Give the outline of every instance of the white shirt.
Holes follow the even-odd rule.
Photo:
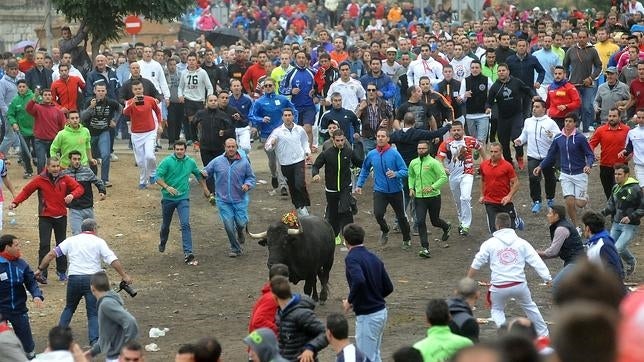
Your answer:
[[[644,126],[638,126],[628,132],[626,142],[632,142],[633,148],[633,155],[634,163],[640,166],[644,166]]]
[[[432,85],[434,86],[439,83],[443,80],[443,76],[442,72],[443,68],[442,64],[430,57],[429,59],[425,60],[420,57],[418,59],[410,63],[407,74],[409,83],[409,85],[419,85],[419,81],[422,76],[428,76]]]
[[[355,113],[358,108],[360,101],[365,100],[366,98],[366,93],[360,81],[350,78],[348,82],[344,82],[341,78],[331,84],[327,94],[326,101],[331,102],[331,95],[336,92],[341,94],[342,98],[342,107]]]
[[[545,115],[541,117],[530,117],[525,120],[523,129],[521,135],[517,138],[522,141],[522,145],[528,144],[527,151],[528,157],[541,160],[545,158],[552,143],[555,136],[561,133],[561,132],[556,123],[549,116]],[[552,131],[551,136],[547,135],[546,131]]]
[[[298,125],[293,125],[293,128],[288,129],[283,123],[270,134],[265,143],[265,147],[266,151],[270,151],[274,149],[275,153],[280,165],[287,166],[303,161],[311,152],[308,141],[308,137],[303,127]],[[277,139],[275,146],[271,145],[274,139]]]
[[[462,59],[458,59],[454,58],[450,61],[450,65],[452,65],[453,69],[453,75],[454,79],[460,81],[467,77],[471,75],[471,64],[474,59],[468,56],[464,56]]]
[[[640,12],[644,14],[644,7],[641,2],[637,1],[635,4],[631,4],[633,3],[629,1],[628,6],[628,13],[630,14],[634,14],[638,12]]]
[[[57,257],[66,255],[69,263],[68,271],[68,275],[91,275],[102,270],[101,260],[108,265],[118,259],[114,253],[108,246],[106,241],[92,233],[88,232],[83,233],[67,238],[54,249]]]
[[[79,77],[85,84],[85,80],[81,72],[76,68],[72,65],[69,65],[69,75]],[[59,75],[58,67],[53,67],[52,82],[57,81],[60,77],[60,73]]]
[[[141,70],[141,76],[151,81],[155,86],[158,92],[163,95],[164,99],[170,100],[170,93],[169,89],[162,66],[157,61],[153,60],[148,61],[140,60],[137,62],[140,66]]]
[[[484,242],[475,256],[471,266],[472,269],[480,270],[482,266],[489,263],[491,271],[491,284],[495,285],[499,285],[510,282],[526,282],[525,272],[524,270],[526,262],[533,267],[544,281],[551,281],[551,276],[547,267],[530,243],[519,237],[513,229],[506,228],[493,232],[493,237]]]

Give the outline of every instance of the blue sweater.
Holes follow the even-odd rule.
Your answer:
[[[209,162],[204,169],[210,178],[214,177],[217,202],[235,203],[248,199],[248,192],[243,192],[241,188],[243,184],[249,185],[251,189],[255,187],[256,183],[256,179],[247,157],[242,150],[239,154],[239,159],[236,159],[231,163],[225,155],[220,155]]]
[[[38,297],[44,300],[43,294],[34,278],[34,273],[25,260],[21,259],[10,261],[0,255],[0,313],[7,315],[23,314],[28,311],[26,304],[27,297],[26,288],[33,297]]]
[[[229,97],[229,105],[237,109],[244,117],[248,118],[250,110],[253,104],[252,99],[247,95],[242,93],[238,100],[231,94]]]
[[[362,246],[352,247],[345,258],[346,276],[349,288],[348,302],[351,304],[356,315],[364,315],[373,313],[381,310],[386,307],[384,298],[391,294],[394,288],[392,283],[382,261],[375,255]]]
[[[264,139],[268,137],[274,129],[282,124],[282,111],[286,108],[291,108],[294,113],[294,119],[298,120],[298,112],[294,105],[287,97],[273,93],[266,93],[256,100],[251,107],[248,117],[254,127],[258,129],[260,133],[260,137]],[[270,123],[264,123],[262,119],[267,115],[270,119]]]
[[[313,98],[309,95],[315,87],[315,83],[314,81],[315,75],[314,71],[307,67],[303,67],[296,66],[288,72],[284,77],[279,87],[280,94],[289,96],[290,94],[292,103],[300,110],[304,108],[316,107],[313,101]],[[292,88],[297,88],[300,90],[298,94],[292,94]]]
[[[585,166],[592,166],[595,159],[594,154],[586,138],[582,133],[575,131],[572,135],[567,136],[562,133],[555,137],[546,157],[540,164],[540,168],[546,168],[554,166],[558,154],[560,159],[561,171],[566,174],[571,175],[582,174]]]
[[[374,191],[385,193],[397,193],[403,190],[401,180],[408,175],[408,170],[402,157],[396,149],[390,148],[381,154],[376,147],[368,153],[365,158],[356,186],[362,188],[373,167],[374,179]],[[386,173],[389,169],[396,172],[396,177],[391,179],[387,177]]]

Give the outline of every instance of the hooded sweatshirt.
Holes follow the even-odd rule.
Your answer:
[[[6,74],[0,79],[0,112],[3,116],[7,114],[10,102],[12,101],[17,94],[17,88],[16,83],[18,80],[18,78],[13,78]]]
[[[121,348],[126,342],[137,339],[138,333],[138,326],[135,318],[124,308],[124,304],[122,298],[115,292],[110,290],[103,297],[98,300],[97,306],[98,310],[99,338],[90,350],[92,357],[104,352],[109,359],[118,359]]]
[[[605,229],[600,232],[592,235],[586,242],[586,251],[589,261],[614,272],[620,280],[623,280],[624,274],[622,261],[616,248],[614,240]]]
[[[28,137],[33,136],[34,119],[26,110],[26,105],[33,97],[33,93],[29,88],[24,95],[17,94],[12,100],[7,113],[9,125],[18,124],[21,134]]]
[[[248,345],[257,355],[262,362],[288,362],[279,353],[276,335],[270,328],[259,328],[253,331],[244,339],[244,343]]]
[[[540,167],[545,168],[554,166],[555,162],[555,156],[560,158],[561,172],[570,175],[582,174],[585,166],[591,167],[595,159],[594,154],[585,136],[576,129],[569,135],[562,133],[555,137],[552,145],[548,151],[546,158],[541,162]]]
[[[606,207],[602,210],[602,214],[607,215],[611,215],[613,220],[616,222],[620,221],[623,217],[629,217],[629,225],[640,225],[640,220],[644,215],[644,193],[637,180],[631,177],[629,177],[624,183],[623,185],[616,184],[613,186],[611,195],[608,200]]]
[[[63,112],[58,109],[54,103],[46,104],[38,104],[32,99],[26,104],[26,111],[35,118],[33,133],[36,139],[47,141],[52,141],[56,136],[59,131],[63,129],[67,121]]]
[[[89,166],[87,150],[90,149],[91,137],[89,130],[85,127],[79,124],[78,128],[74,128],[68,124],[57,134],[52,143],[50,149],[50,156],[58,156],[60,153],[60,163],[63,168],[67,168],[70,164],[70,160],[68,156],[70,151],[77,151],[81,153],[81,165]]]
[[[527,152],[528,157],[540,160],[545,158],[552,143],[555,136],[561,133],[556,123],[548,116],[544,115],[545,116],[537,117],[533,116],[525,120],[522,132],[518,139],[521,140],[522,144],[528,143]],[[551,131],[552,132],[551,136],[548,136],[547,131]]]
[[[477,322],[473,315],[470,305],[462,298],[449,298],[447,301],[451,318],[449,325],[452,333],[468,338],[475,343],[479,341],[479,327]]]
[[[492,286],[505,284],[515,282],[526,282],[525,271],[524,272],[526,262],[532,266],[544,281],[550,281],[552,280],[549,270],[530,243],[519,237],[513,229],[508,228],[504,228],[494,232],[492,237],[484,242],[475,256],[471,266],[472,269],[481,270],[482,266],[489,263],[491,271],[491,282]]]

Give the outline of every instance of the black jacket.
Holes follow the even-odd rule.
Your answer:
[[[460,90],[461,86],[461,82],[451,78],[450,82],[444,79],[438,83],[438,92],[442,94],[445,98],[451,102],[454,112],[454,119],[458,118],[462,116],[462,109],[461,105],[457,101],[457,97],[455,96]]]
[[[345,190],[349,188],[351,184],[351,167],[361,167],[363,160],[360,154],[353,149],[345,146],[341,149],[334,147],[329,148],[319,154],[312,167],[312,176],[317,175],[322,167],[325,167],[325,187],[327,190],[338,191]]]
[[[393,132],[390,137],[390,143],[396,144],[397,149],[401,156],[408,167],[410,163],[414,158],[418,157],[417,150],[418,141],[423,140],[427,140],[431,141],[435,138],[440,138],[450,130],[451,126],[447,125],[434,131],[424,130],[425,129],[410,128],[406,130],[398,130]]]
[[[63,174],[73,178],[84,187],[84,193],[78,198],[76,198],[67,206],[71,209],[84,209],[93,207],[93,198],[92,183],[96,186],[99,192],[99,193],[106,194],[106,188],[102,180],[96,177],[96,176],[89,167],[83,166],[77,169],[70,166],[69,168],[63,170]]]
[[[480,114],[485,113],[489,85],[489,81],[487,77],[481,74],[477,75],[478,76],[471,75],[465,78],[465,91],[472,91],[472,96],[466,99],[466,114]]]
[[[449,298],[447,301],[451,318],[449,325],[450,329],[453,333],[470,339],[472,342],[477,343],[479,339],[479,326],[476,320],[473,316],[473,313],[470,307],[466,301],[460,298]]]
[[[195,124],[199,127],[200,133],[200,149],[217,153],[224,153],[224,143],[227,138],[234,138],[236,137],[234,125],[230,115],[218,108],[213,109],[207,108],[197,112],[194,118]],[[219,132],[223,130],[223,136]]]
[[[52,84],[53,70],[43,67],[42,71],[36,67],[35,66],[25,74],[25,79],[30,90],[35,90],[36,86],[40,86],[41,89],[50,89]]]
[[[325,140],[331,138],[327,131],[329,123],[333,120],[337,121],[339,123],[339,127],[344,132],[345,136],[350,143],[352,143],[354,133],[359,133],[360,129],[360,122],[354,112],[343,108],[336,109],[331,107],[329,110],[323,113],[320,123],[320,129]]]
[[[118,83],[118,79],[115,71],[109,67],[106,67],[107,78],[95,68],[87,74],[86,82],[86,86],[83,92],[83,95],[86,102],[90,101],[94,96],[94,85],[103,81],[106,85],[107,93],[107,97],[111,99],[117,99],[119,86]]]
[[[577,257],[585,254],[582,240],[574,225],[567,220],[564,219],[552,224],[549,228],[551,240],[554,236],[555,230],[559,227],[563,227],[569,230],[569,236],[564,241],[559,251],[558,255],[564,262],[564,266],[565,266],[574,261]]]
[[[278,308],[276,319],[276,323],[278,327],[278,342],[281,356],[290,361],[297,361],[297,357],[306,349],[310,349],[316,354],[328,345],[325,333],[326,329],[324,325],[317,317],[314,312],[315,303],[310,297],[294,293],[292,301],[282,310]]]
[[[531,85],[527,85],[522,81],[516,77],[510,76],[505,83],[500,80],[500,79],[495,82],[490,89],[486,107],[490,108],[494,103],[498,103],[499,113],[499,117],[508,118],[512,117],[518,114],[523,114],[523,99],[527,96],[537,96],[536,90]]]
[[[640,225],[640,220],[644,215],[644,195],[641,187],[639,187],[638,181],[632,178],[629,178],[622,187],[618,184],[614,185],[606,207],[601,213],[605,215],[611,215],[614,223],[619,223],[622,218],[626,216],[630,219],[629,225]]]
[[[534,72],[538,74],[536,81],[541,84],[543,82],[545,75],[545,71],[543,67],[535,56],[528,54],[525,57],[521,58],[515,53],[506,60],[511,75],[523,81],[526,85],[531,86],[535,83]]]
[[[155,98],[159,100],[163,100],[163,96],[159,93],[153,83],[149,80],[145,78],[141,77],[137,79],[143,84],[144,90],[144,95],[149,96]],[[118,101],[124,105],[126,101],[134,97],[131,87],[131,83],[134,79],[130,78],[121,86],[119,90]]]
[[[500,46],[500,45],[495,49],[496,61],[498,63],[506,63],[507,58],[515,54],[515,51],[508,47]]]

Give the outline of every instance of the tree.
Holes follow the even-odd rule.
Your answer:
[[[92,58],[98,55],[100,48],[105,42],[119,39],[124,34],[124,17],[131,14],[142,15],[148,20],[160,22],[178,18],[188,9],[195,6],[195,0],[150,0],[146,1],[136,0],[51,0],[52,5],[69,20],[81,22],[87,26],[91,39]]]

